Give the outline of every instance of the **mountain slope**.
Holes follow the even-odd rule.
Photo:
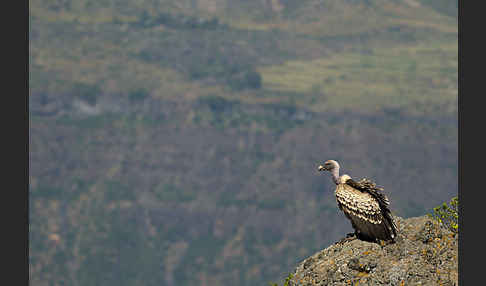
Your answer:
[[[33,285],[256,285],[280,278],[297,262],[350,231],[350,225],[335,206],[330,179],[319,175],[315,168],[326,159],[337,159],[351,176],[373,178],[389,195],[394,213],[404,217],[421,215],[457,193],[457,15],[432,1],[210,1],[29,1],[29,213],[29,278]]]

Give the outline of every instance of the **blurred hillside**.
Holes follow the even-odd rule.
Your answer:
[[[369,177],[385,188],[395,214],[405,218],[422,215],[457,193],[457,139],[458,55],[457,1],[441,0],[181,0],[177,1],[29,0],[29,150],[29,212],[29,269],[31,285],[264,285],[285,276],[298,262],[351,231],[349,223],[336,207],[330,177],[317,174],[316,165],[327,159],[337,159],[345,172],[356,178]]]

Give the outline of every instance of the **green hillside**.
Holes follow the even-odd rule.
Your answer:
[[[458,46],[457,1],[441,0],[325,0],[264,0],[100,1],[38,0],[29,2],[29,164],[29,277],[32,285],[264,285],[285,276],[299,261],[348,233],[352,228],[336,207],[330,178],[318,175],[316,165],[327,159],[338,159],[345,172],[355,177],[369,177],[385,188],[395,213],[403,217],[422,215],[457,193],[457,153]]]

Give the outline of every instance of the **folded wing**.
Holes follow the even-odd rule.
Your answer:
[[[350,220],[354,229],[362,235],[370,239],[393,240],[397,234],[397,228],[390,210],[388,198],[381,192],[384,189],[378,187],[372,182],[364,178],[358,182],[348,178],[344,184],[338,184],[336,191],[336,199],[339,207]]]

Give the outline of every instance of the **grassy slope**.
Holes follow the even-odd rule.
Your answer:
[[[402,216],[419,215],[457,192],[457,139],[457,20],[450,5],[438,5],[432,1],[241,1],[205,0],[197,1],[128,1],[123,3],[107,1],[30,1],[30,63],[31,120],[30,155],[31,170],[30,277],[33,285],[162,285],[253,285],[280,278],[300,260],[350,230],[334,204],[329,181],[310,172],[321,159],[331,157],[347,162],[346,169],[355,176],[375,177],[388,190],[396,213]],[[262,85],[259,89],[240,89],[242,76],[251,70],[261,73]],[[191,22],[198,18],[218,20],[216,27]]]
[[[437,41],[389,48],[378,48],[370,50],[368,54],[348,52],[332,55],[328,57],[306,61],[289,61],[282,65],[264,67],[260,69],[263,79],[263,85],[265,89],[290,91],[309,94],[299,100],[316,111],[341,109],[346,108],[352,110],[357,107],[362,111],[372,112],[377,109],[388,107],[403,108],[412,113],[421,112],[430,112],[432,107],[441,104],[447,105],[448,109],[440,112],[455,112],[457,96],[457,42],[446,41],[442,42]]]
[[[426,6],[413,7],[403,2],[374,1],[370,4],[346,4],[330,1],[320,5],[312,1],[303,1],[299,6],[281,9],[263,6],[248,14],[240,12],[250,8],[234,4],[227,8],[229,16],[238,13],[250,24],[242,26],[240,17],[233,21],[225,18],[226,13],[221,12],[221,22],[240,29],[249,29],[250,36],[226,31],[201,31],[205,37],[227,37],[231,40],[240,40],[227,47],[244,59],[249,53],[259,53],[265,55],[262,51],[265,32],[252,30],[251,22],[269,26],[263,30],[271,37],[275,30],[285,33],[286,37],[281,40],[272,40],[280,47],[272,58],[268,59],[248,56],[247,61],[261,72],[265,89],[311,93],[311,97],[298,98],[299,104],[321,111],[328,109],[341,109],[356,101],[366,102],[378,107],[393,105],[424,103],[424,93],[437,92],[446,96],[427,95],[427,99],[449,103],[453,101],[457,87],[457,21]],[[201,87],[187,80],[187,69],[178,67],[171,60],[159,55],[150,47],[173,43],[179,50],[188,48],[189,41],[184,38],[197,36],[190,31],[178,31],[177,36],[183,40],[175,39],[171,30],[160,25],[140,30],[137,25],[150,6],[132,4],[122,12],[113,7],[103,8],[80,5],[81,1],[66,11],[53,12],[37,1],[30,6],[34,32],[41,38],[32,40],[31,87],[33,91],[47,89],[51,92],[64,91],[74,82],[99,84],[105,92],[124,92],[142,87],[147,88],[155,95],[179,97]],[[208,58],[229,57],[233,56],[217,50],[219,46],[212,46],[204,39],[197,39],[192,44],[200,45],[195,52],[209,55],[193,59],[206,67]],[[181,5],[178,9],[161,8],[150,10],[150,14],[173,12],[182,17],[179,13],[196,14],[193,9],[182,9],[188,5]],[[231,96],[253,102],[265,101],[268,97],[234,92]],[[226,94],[221,88],[213,87],[196,93],[203,95],[210,93]],[[180,61],[185,57],[169,48],[167,56]],[[271,17],[259,19],[257,11],[267,11]],[[308,39],[305,47],[299,46],[300,38]],[[202,13],[208,19],[219,16],[217,10],[214,15]],[[152,59],[148,61],[142,57],[148,53],[152,53]],[[222,63],[216,63],[214,68],[227,69]],[[283,60],[287,62],[283,65],[270,65]],[[301,56],[297,50],[302,49],[306,54]],[[254,0],[256,7],[264,5]]]

